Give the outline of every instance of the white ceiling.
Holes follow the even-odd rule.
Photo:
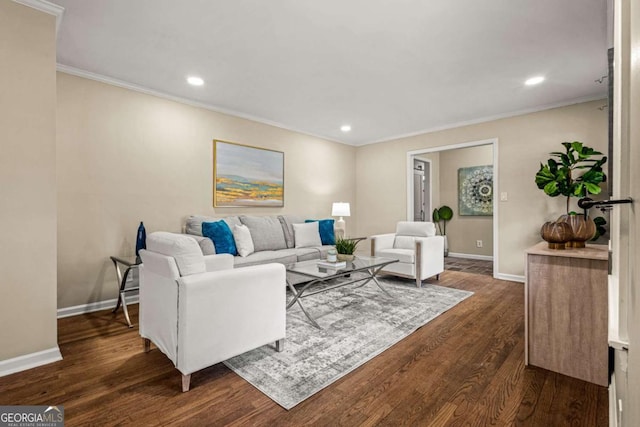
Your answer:
[[[141,0],[52,0],[65,9],[58,36],[58,61],[63,71],[88,72],[248,118],[340,142],[359,145],[427,131],[602,97],[606,95],[606,85],[594,82],[607,71],[606,0]],[[524,87],[524,79],[543,74],[547,80],[539,86]],[[186,75],[198,75],[206,81],[202,88],[186,85]],[[339,127],[350,123],[352,131],[344,134]]]

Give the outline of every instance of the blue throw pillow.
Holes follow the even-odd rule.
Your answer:
[[[335,245],[334,220],[332,219],[325,219],[321,220],[307,220],[304,222],[315,222],[315,221],[319,222],[319,230],[321,241],[323,245]]]
[[[233,235],[231,229],[225,221],[222,220],[214,222],[202,222],[202,235],[211,239],[214,245],[216,253],[227,253],[235,256],[238,254]]]

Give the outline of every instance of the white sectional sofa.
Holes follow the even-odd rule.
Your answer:
[[[246,225],[250,231],[255,251],[246,257],[234,256],[234,267],[240,267],[270,263],[274,262],[284,264],[307,260],[325,258],[328,250],[334,246],[330,245],[320,245],[309,247],[296,247],[296,238],[293,224],[304,224],[307,218],[295,215],[260,216],[242,215],[219,218],[196,215],[192,215],[186,219],[184,233],[197,240],[204,255],[211,255],[216,253],[215,246],[212,240],[202,235],[202,223],[224,220],[231,229],[236,225]]]

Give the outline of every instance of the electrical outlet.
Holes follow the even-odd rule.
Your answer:
[[[482,248],[483,246],[483,241],[481,240],[477,240],[476,243],[476,247],[478,248]]]
[[[508,193],[506,192],[501,192],[500,195],[500,201],[508,201]]]

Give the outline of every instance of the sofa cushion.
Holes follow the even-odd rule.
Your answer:
[[[259,216],[240,216],[240,221],[249,228],[254,245],[255,252],[270,250],[286,249],[287,247],[282,227],[277,217],[271,216],[257,217]]]
[[[321,220],[307,220],[304,222],[312,222],[317,221],[319,224],[319,232],[321,241],[323,245],[335,245],[335,241],[334,220],[332,219],[323,219]]]
[[[297,261],[296,255],[286,251],[262,251],[258,252],[254,252],[246,257],[234,257],[234,267],[241,267],[261,264],[272,263],[290,264]]]
[[[213,222],[218,221],[222,219],[228,224],[230,228],[237,224],[242,224],[237,216],[233,216],[222,218],[217,218],[208,216],[198,215],[192,215],[187,218],[185,226],[185,233],[194,235],[203,236],[201,227],[203,222]]]
[[[237,255],[237,250],[232,232],[228,224],[224,220],[212,222],[202,222],[202,232],[204,236],[210,238],[213,242],[217,254],[228,253],[226,254]]]
[[[254,252],[254,246],[250,232],[247,226],[243,225],[234,225],[233,230],[232,228],[233,237],[235,241],[238,254],[242,257],[245,257],[249,255]]]
[[[302,248],[292,249],[296,255],[298,262],[303,261],[317,259],[321,259],[321,252],[320,248],[316,247],[309,247],[307,248]]]
[[[287,248],[295,248],[295,240],[294,235],[293,224],[298,223],[304,223],[304,219],[302,217],[294,215],[279,215],[278,218],[281,224],[286,242]]]
[[[185,276],[202,273],[206,272],[206,267],[204,257],[196,240],[186,236],[178,234],[166,232],[153,232],[147,236],[146,243],[148,251],[154,252],[174,258],[181,276]]]
[[[295,224],[293,225],[295,238],[295,248],[312,247],[318,247],[322,245],[319,232],[319,222],[309,222],[311,223]]]

